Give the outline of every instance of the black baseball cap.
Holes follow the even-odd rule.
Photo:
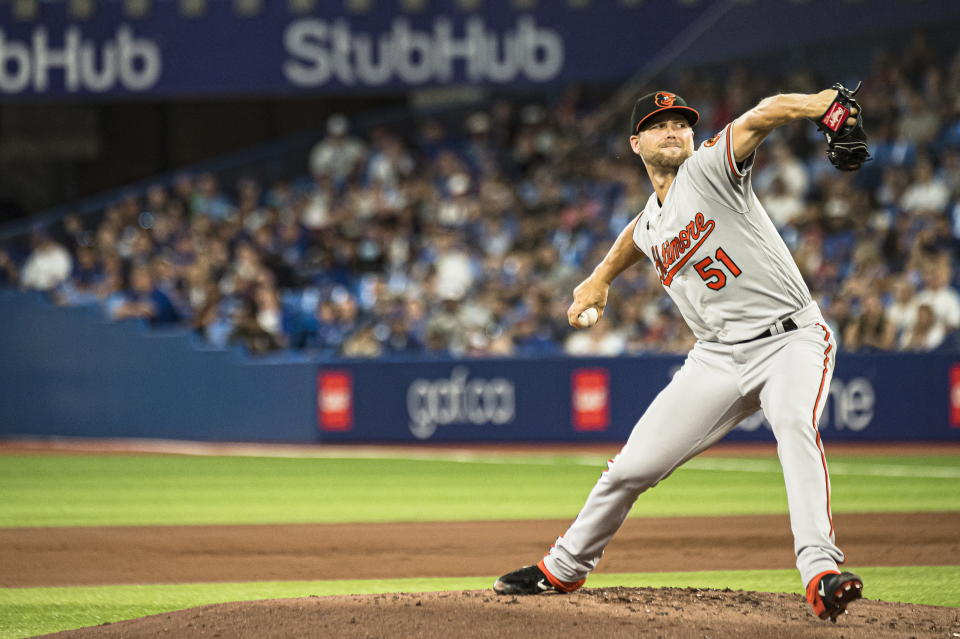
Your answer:
[[[645,121],[653,115],[663,112],[676,112],[685,117],[692,127],[699,121],[699,114],[696,110],[688,106],[685,100],[672,92],[664,91],[656,91],[639,98],[634,105],[631,116],[630,136],[636,135]]]

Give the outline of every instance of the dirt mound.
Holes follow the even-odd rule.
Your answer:
[[[814,618],[800,595],[722,590],[626,588],[587,588],[570,595],[551,594],[534,597],[497,596],[487,591],[408,593],[273,600],[214,605],[49,635],[63,639],[97,639],[169,636],[175,637],[246,638],[328,637],[359,638],[377,637],[424,638],[530,636],[565,636],[694,638],[779,639],[808,637],[827,638],[940,638],[960,635],[960,613],[958,609],[863,600],[851,606],[851,612],[834,625]]]

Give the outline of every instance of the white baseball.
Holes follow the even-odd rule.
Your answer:
[[[579,314],[577,320],[579,327],[586,328],[593,326],[599,320],[599,314],[597,309],[593,307],[589,307]]]

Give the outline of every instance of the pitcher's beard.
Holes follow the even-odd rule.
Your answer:
[[[686,153],[679,155],[668,155],[660,151],[656,151],[646,162],[655,168],[667,170],[678,170],[684,161],[690,157],[691,153]]]

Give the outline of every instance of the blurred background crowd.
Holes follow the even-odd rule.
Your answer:
[[[124,198],[95,215],[72,215],[33,234],[29,243],[0,247],[0,285],[47,292],[61,305],[96,305],[113,319],[143,318],[155,326],[187,327],[215,348],[241,345],[252,353],[294,357],[455,357],[684,353],[694,341],[646,259],[615,282],[603,321],[588,332],[569,329],[565,316],[573,287],[586,276],[651,193],[641,162],[628,151],[627,108],[614,120],[600,116],[597,107],[574,87],[550,101],[497,100],[453,117],[420,117],[400,125],[359,127],[343,114],[330,117],[299,178],[267,182],[252,174],[229,184],[217,173],[181,174],[170,187],[159,184]],[[786,242],[843,348],[852,352],[957,350],[960,310],[955,263],[960,232],[960,48],[951,56],[937,55],[919,33],[900,50],[878,53],[860,95],[874,160],[857,173],[839,173],[825,160],[823,138],[809,122],[782,127],[760,149],[752,175],[755,190]],[[801,68],[787,76],[740,68],[687,70],[665,88],[679,93],[702,114],[696,131],[697,145],[767,95],[782,92],[816,92],[838,80]]]

